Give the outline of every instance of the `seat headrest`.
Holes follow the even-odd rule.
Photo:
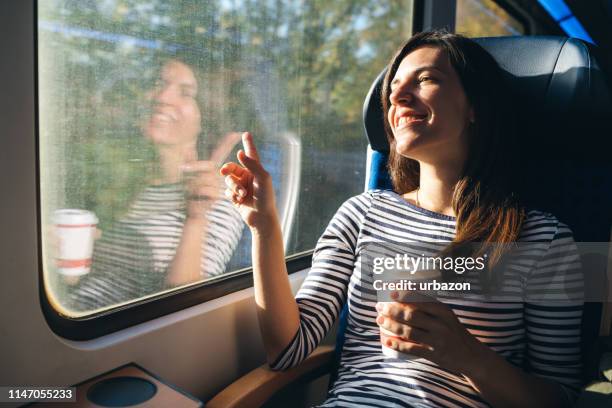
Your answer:
[[[602,117],[612,112],[610,100],[610,92],[603,75],[593,55],[594,47],[579,40],[571,38],[544,36],[519,36],[515,37],[500,37],[480,38],[474,39],[493,56],[500,66],[509,85],[509,89],[513,90],[516,103],[520,105],[520,114],[530,114],[530,119],[537,113],[547,113],[547,117],[558,115],[565,117],[586,112]],[[380,95],[386,67],[376,79],[366,97],[363,114],[366,133],[373,151],[387,152],[389,148],[384,131]]]

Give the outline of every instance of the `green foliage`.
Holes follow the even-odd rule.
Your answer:
[[[182,54],[201,72],[203,124],[202,144],[208,152],[225,131],[252,130],[257,137],[272,138],[280,132],[291,131],[301,138],[304,151],[300,224],[296,230],[307,242],[295,244],[295,250],[309,248],[341,201],[362,190],[366,143],[361,122],[363,99],[372,81],[389,60],[396,48],[408,38],[409,1],[349,0],[317,0],[302,2],[290,0],[229,0],[207,1],[117,0],[94,1],[74,0],[47,0],[39,2],[39,33],[41,100],[41,143],[48,163],[45,182],[54,205],[93,209],[105,227],[126,211],[135,194],[145,185],[155,161],[154,151],[143,139],[138,128],[145,94],[152,84],[161,58]],[[347,157],[357,157],[330,169],[308,158],[323,152],[341,152]],[[329,171],[347,172],[340,177],[330,175]]]

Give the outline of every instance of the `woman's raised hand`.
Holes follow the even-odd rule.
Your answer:
[[[237,158],[241,165],[234,163],[225,163],[220,170],[225,179],[226,187],[225,194],[232,202],[238,210],[245,223],[253,230],[264,229],[277,219],[274,194],[271,177],[261,164],[252,136],[248,131],[242,134],[243,150],[238,151]]]
[[[231,152],[240,139],[240,134],[236,132],[232,132],[225,135],[216,147],[207,161],[197,161],[197,153],[194,148],[185,154],[184,163],[181,168],[184,181],[185,179],[187,199],[187,216],[194,219],[205,217],[205,215],[214,201],[223,197],[223,180],[219,175],[217,170],[226,158]]]

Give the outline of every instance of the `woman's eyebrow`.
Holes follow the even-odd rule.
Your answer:
[[[183,82],[179,84],[182,89],[185,90],[192,90],[196,91],[197,89],[197,84],[190,82]]]
[[[444,73],[441,69],[434,65],[429,65],[425,66],[422,66],[414,70],[414,74],[418,74],[424,71],[429,70],[433,70],[438,71],[438,72],[443,74]]]

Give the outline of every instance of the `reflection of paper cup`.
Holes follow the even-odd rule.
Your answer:
[[[94,213],[86,210],[70,209],[61,209],[54,212],[53,220],[55,227],[55,232],[58,242],[58,248],[56,262],[58,272],[64,275],[71,276],[80,276],[89,273],[92,261],[92,257],[94,240],[98,220]]]
[[[426,302],[432,300],[432,292],[419,290],[420,283],[432,282],[441,278],[441,273],[437,270],[416,270],[413,274],[407,273],[392,273],[386,281],[395,283],[402,282],[403,285],[407,285],[407,282],[413,282],[416,290],[412,291],[408,290],[397,290],[400,296],[397,301]],[[381,336],[381,344],[382,352],[386,357],[395,359],[412,360],[420,357],[406,353],[400,352],[386,346],[382,339],[382,334],[388,337],[393,337],[398,341],[404,341],[398,335],[383,328],[380,328]]]

